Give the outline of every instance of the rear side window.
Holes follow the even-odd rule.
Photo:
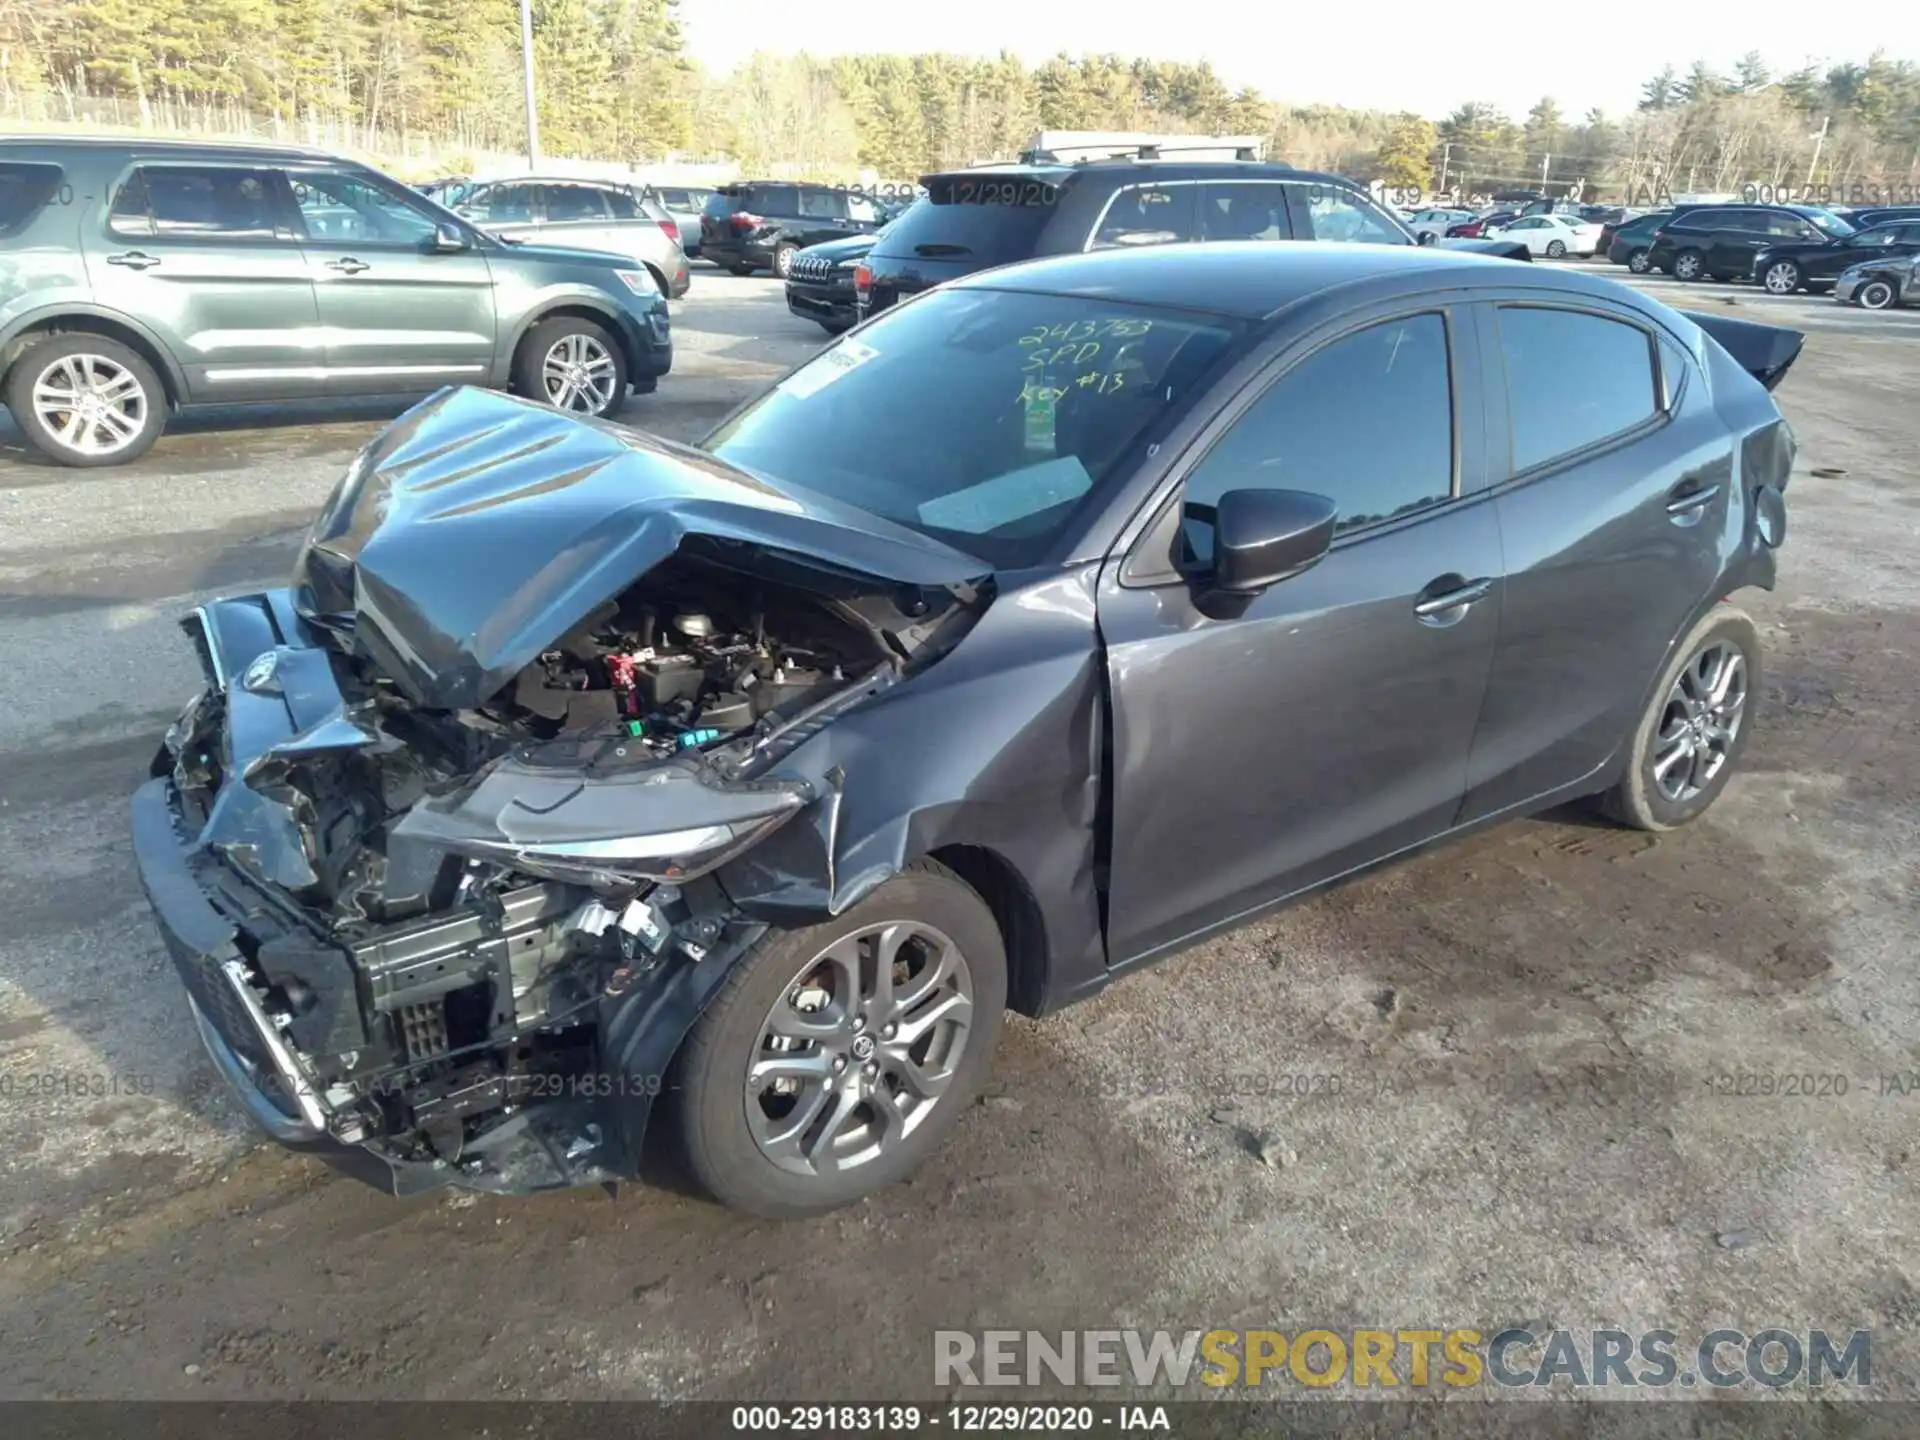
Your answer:
[[[556,223],[603,220],[610,216],[607,193],[588,186],[546,186],[544,190],[545,217],[547,221]]]
[[[825,189],[807,188],[799,193],[799,214],[806,218],[834,219],[844,217],[845,211],[840,198],[836,193]]]
[[[494,224],[515,223],[532,223],[535,215],[533,186],[524,184],[500,184],[476,189],[462,208],[462,212],[475,221]]]
[[[235,168],[151,165],[138,167],[117,192],[109,216],[109,228],[117,235],[133,237],[243,239],[275,239],[279,213],[274,176],[268,171]]]
[[[1097,228],[1089,248],[1095,250],[1146,246],[1191,241],[1195,236],[1194,213],[1195,185],[1175,186],[1141,186],[1125,188],[1115,193]]]
[[[876,255],[952,260],[990,267],[1033,257],[1046,227],[1056,213],[1053,187],[1036,184],[1022,186],[1010,181],[1005,185],[946,184],[895,219],[875,248]]]
[[[802,214],[798,190],[791,186],[766,186],[752,188],[741,196],[740,208],[756,214],[782,217],[796,217]]]
[[[0,164],[0,238],[17,233],[32,219],[61,188],[63,173],[60,167],[52,164],[10,164]]]
[[[1285,203],[1285,191],[1280,185],[1248,183],[1207,184],[1201,189],[1198,234],[1202,241],[1222,241],[1245,240],[1279,241],[1292,239]],[[1441,212],[1427,212],[1431,217]]]
[[[1519,473],[1575,453],[1642,424],[1655,415],[1659,402],[1649,333],[1625,322],[1585,312],[1536,307],[1500,306],[1498,318],[1510,403],[1514,473]]]

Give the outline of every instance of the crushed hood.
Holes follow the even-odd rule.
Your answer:
[[[526,664],[696,536],[753,544],[898,588],[945,590],[967,600],[991,567],[924,535],[816,492],[782,484],[692,449],[491,392],[461,387],[440,392],[398,419],[358,456],[317,518],[299,554],[293,578],[303,616],[342,633],[417,705],[450,710],[473,708],[503,689]]]

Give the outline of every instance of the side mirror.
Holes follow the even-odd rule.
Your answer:
[[[1310,568],[1329,552],[1338,512],[1337,504],[1326,496],[1289,490],[1243,489],[1223,493],[1214,507],[1211,589],[1227,595],[1252,595]]]
[[[470,248],[470,239],[458,226],[443,222],[437,226],[431,248],[435,253],[456,253],[465,251]]]

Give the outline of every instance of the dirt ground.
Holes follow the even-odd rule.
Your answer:
[[[1808,350],[1779,397],[1803,443],[1779,591],[1748,598],[1767,647],[1763,708],[1743,772],[1701,824],[1655,840],[1562,812],[1506,827],[1315,900],[1142,974],[1051,1020],[1010,1021],[990,1093],[917,1178],[836,1217],[784,1227],[750,1222],[668,1191],[392,1201],[251,1133],[201,1051],[131,869],[123,804],[195,673],[173,619],[205,593],[279,581],[303,522],[392,404],[197,419],[127,471],[62,472],[0,441],[0,1226],[0,1398],[935,1398],[932,1332],[937,1329],[1479,1327],[1873,1330],[1875,1393],[1920,1398],[1920,620],[1920,412],[1920,317],[1838,316],[1832,302],[1747,299],[1734,314],[1807,317]],[[683,359],[659,396],[635,402],[630,421],[687,437],[818,345],[820,332],[784,314],[775,286],[701,270],[676,319]],[[1814,1096],[1742,1094],[1747,1076],[1823,1076]]]

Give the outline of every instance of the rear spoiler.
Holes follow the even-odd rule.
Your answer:
[[[1805,341],[1804,332],[1715,314],[1683,311],[1685,315],[1725,349],[1738,365],[1770,391],[1776,388],[1798,358]]]

